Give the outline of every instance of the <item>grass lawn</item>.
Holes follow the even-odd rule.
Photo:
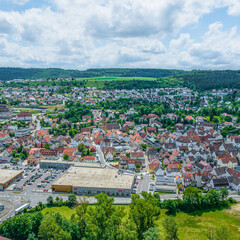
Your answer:
[[[99,89],[102,89],[104,87],[104,83],[107,81],[129,81],[134,79],[135,80],[156,80],[156,78],[138,77],[97,77],[93,78],[76,78],[76,80],[81,81],[85,80],[86,82],[87,80],[86,87],[95,87]]]
[[[155,80],[158,78],[144,77],[103,77],[105,76],[101,77],[87,78],[76,78],[76,80],[94,81],[111,81],[115,80],[122,81],[129,81],[134,79],[135,80]]]
[[[18,109],[19,112],[28,112],[34,114],[39,114],[39,111],[35,110],[27,109]]]
[[[226,226],[230,233],[232,240],[240,240],[240,204],[236,204],[238,205],[233,205],[231,209],[217,210],[210,211],[206,212],[196,212],[193,214],[188,214],[181,212],[176,214],[175,219],[178,225],[179,232],[178,230],[180,240],[207,240],[206,233],[208,227],[217,227]],[[48,212],[57,212],[68,219],[70,219],[72,215],[76,212],[76,209],[72,209],[64,206],[65,207],[58,207],[46,208],[42,210],[42,213],[45,214]],[[156,222],[162,233],[163,231],[162,226],[162,222],[166,214],[166,210],[162,210],[160,217]],[[129,211],[129,206],[121,206],[127,211]],[[94,207],[93,205],[89,207]]]
[[[232,206],[232,209],[217,210],[213,211],[205,212],[197,212],[192,215],[181,212],[176,214],[175,219],[178,225],[179,233],[179,240],[207,240],[206,233],[208,227],[220,227],[224,225],[230,231],[230,235],[232,240],[240,240],[240,204]],[[162,231],[162,223],[163,219],[166,215],[164,210],[162,210],[160,218],[156,222],[159,226]]]
[[[70,219],[72,215],[76,212],[76,209],[73,208],[73,209],[66,206],[62,206],[64,207],[56,207],[46,208],[42,210],[42,213],[45,214],[49,212],[49,213],[52,212],[60,213],[62,216],[68,219]]]
[[[70,219],[73,214],[76,213],[76,208],[70,208],[66,206],[62,206],[64,207],[56,207],[44,208],[42,211],[43,215],[46,215],[44,214],[52,212],[56,213],[59,213],[64,217],[68,219]],[[125,211],[129,211],[129,205],[117,205],[115,206],[122,207]],[[89,205],[89,208],[94,208],[94,205]]]

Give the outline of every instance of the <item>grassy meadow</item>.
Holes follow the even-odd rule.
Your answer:
[[[106,77],[102,76],[104,77],[85,78],[76,78],[77,81],[86,81],[86,87],[95,87],[99,89],[102,89],[104,87],[104,83],[107,81],[122,81],[139,80],[156,80],[156,78],[142,77]]]
[[[206,233],[209,227],[217,227],[226,226],[230,234],[232,240],[240,240],[240,204],[235,204],[237,205],[232,205],[231,209],[215,210],[203,212],[199,211],[189,214],[181,212],[176,214],[175,219],[178,226],[179,240],[207,240]],[[45,214],[48,212],[57,212],[61,214],[68,219],[70,219],[72,215],[76,212],[76,209],[72,209],[67,207],[53,207],[51,208],[46,208],[42,210],[42,213]],[[160,232],[163,232],[162,226],[162,222],[166,214],[166,210],[161,210],[160,218],[156,220],[156,225],[159,226]],[[127,213],[129,210],[129,205],[125,206],[121,206]],[[89,207],[95,207],[94,206]]]

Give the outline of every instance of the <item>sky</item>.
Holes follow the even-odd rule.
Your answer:
[[[190,70],[195,69],[231,69],[235,70],[240,68],[240,0],[113,0],[0,0],[0,67],[54,67],[68,69],[77,69],[82,70],[92,68],[161,68]]]

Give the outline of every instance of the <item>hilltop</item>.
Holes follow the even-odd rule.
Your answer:
[[[196,90],[206,90],[228,88],[240,88],[240,71],[226,70],[195,70],[189,71],[169,69],[145,69],[115,68],[88,69],[83,71],[75,70],[66,70],[58,68],[0,68],[0,80],[6,81],[16,79],[46,79],[69,78],[76,79],[80,81],[87,80],[94,80],[94,84],[90,84],[89,86],[93,86],[99,87],[97,82],[101,80],[101,86],[106,89],[123,89],[150,88],[173,87],[187,87]],[[93,78],[95,79],[88,79]]]

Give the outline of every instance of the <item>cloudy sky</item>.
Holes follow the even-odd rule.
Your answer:
[[[0,0],[0,66],[39,67],[59,67],[67,69],[84,69],[96,67],[129,67],[195,69],[240,69],[240,0],[112,0]]]

